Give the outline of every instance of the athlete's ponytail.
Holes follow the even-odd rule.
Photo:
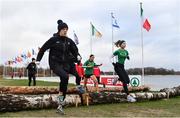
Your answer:
[[[119,40],[115,42],[115,46],[117,47],[121,46],[119,45],[121,41],[122,40]]]
[[[123,40],[117,40],[119,41],[115,42],[115,46],[118,47],[120,47],[122,43],[126,42]]]

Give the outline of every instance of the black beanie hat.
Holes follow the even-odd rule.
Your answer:
[[[59,32],[61,30],[64,28],[67,28],[68,30],[68,25],[61,20],[59,20],[57,21],[58,25],[58,28],[57,26]]]
[[[32,61],[37,60],[34,58],[32,58]]]

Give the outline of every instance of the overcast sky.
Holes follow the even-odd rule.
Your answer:
[[[144,67],[155,67],[159,68],[161,67],[169,69],[180,70],[180,0],[0,0],[0,64],[4,64],[4,62],[17,56],[33,49],[37,50],[40,47],[57,31],[57,20],[61,19],[68,24],[69,28],[68,32],[68,36],[73,39],[73,29],[78,36],[80,44],[78,46],[80,53],[83,58],[83,62],[88,59],[90,52],[90,21],[102,34],[102,38],[93,38],[93,53],[95,56],[95,63],[103,63],[102,70],[107,71],[112,70],[113,68],[109,58],[112,53],[112,30],[111,17],[110,13],[113,12],[120,28],[113,28],[114,40],[115,41],[123,39],[127,42],[127,49],[130,55],[130,61],[127,60],[125,64],[126,69],[130,68],[141,67],[141,46],[140,7],[139,3],[143,2],[144,18],[148,18],[151,25],[151,30],[148,32],[143,29],[144,51]],[[48,53],[47,51],[41,62],[41,67],[48,67]],[[22,64],[28,63],[26,61]]]

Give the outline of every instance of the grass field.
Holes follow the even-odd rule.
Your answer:
[[[133,103],[121,103],[92,105],[88,106],[73,107],[69,107],[65,108],[65,113],[66,113],[65,117],[180,117],[180,96],[166,100],[150,101],[149,101]],[[56,113],[56,109],[45,109],[43,110],[29,110],[25,111],[13,112],[0,113],[0,117],[58,117],[62,115]],[[0,78],[0,86],[26,86],[28,81],[26,80],[8,80]],[[56,87],[59,85],[57,82],[51,82],[37,81],[37,85],[39,86],[43,86]],[[75,85],[71,85],[69,86],[73,86]]]
[[[172,98],[167,100],[151,101],[142,102],[136,103],[124,103],[110,104],[92,105],[88,107],[86,106],[75,107],[71,107],[65,108],[65,113],[67,114],[63,116],[68,117],[180,117],[180,97],[175,97],[177,98]],[[11,112],[2,113],[1,112],[0,117],[57,117],[62,115],[56,113],[56,109],[46,109],[44,110],[31,110],[27,111]]]
[[[22,80],[16,79],[4,79],[0,78],[0,86],[28,86],[28,80],[26,79],[20,79]],[[36,80],[36,85],[39,86],[45,86],[54,87],[58,87],[59,86],[59,82],[52,82],[40,81]],[[74,86],[74,84],[69,84],[69,86]],[[32,80],[31,85],[33,85],[33,81]]]

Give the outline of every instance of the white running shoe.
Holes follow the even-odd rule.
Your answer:
[[[115,78],[112,83],[113,83],[114,86],[118,81],[118,78]]]
[[[127,96],[127,101],[130,102],[136,102],[136,99],[130,95]]]
[[[64,115],[65,114],[63,108],[63,107],[60,103],[57,109],[56,113],[61,113],[59,114]]]
[[[58,99],[58,104],[59,104],[57,108],[57,111],[56,112],[61,114],[64,115],[65,114],[63,108],[63,107],[65,104],[64,100],[64,96],[60,95],[56,98]]]

